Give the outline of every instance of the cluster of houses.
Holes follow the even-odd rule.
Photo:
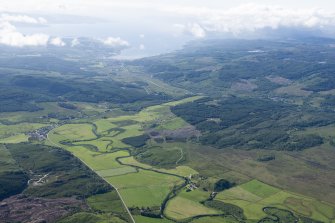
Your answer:
[[[52,130],[54,128],[58,126],[56,125],[49,125],[51,126],[46,126],[33,131],[27,133],[28,137],[29,135],[29,140],[35,140],[42,141],[46,139],[47,137],[48,132]]]
[[[186,190],[187,192],[192,191],[198,188],[196,184],[193,182],[192,181],[192,174],[190,174],[188,178],[188,183],[186,187],[187,189]]]

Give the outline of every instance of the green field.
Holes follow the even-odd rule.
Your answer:
[[[190,167],[188,166],[178,166],[175,168],[170,169],[158,168],[151,166],[147,164],[141,163],[138,161],[133,157],[126,157],[128,158],[123,158],[119,160],[124,164],[133,165],[147,169],[157,170],[157,171],[174,174],[185,177],[189,177],[187,176],[198,174],[198,172]]]
[[[122,139],[143,135],[145,127],[156,122],[160,123],[156,129],[163,129],[172,130],[184,127],[186,123],[172,115],[169,106],[178,104],[196,99],[193,98],[149,107],[133,115],[113,116],[102,119],[90,120],[90,123],[67,124],[52,130],[49,135],[49,143],[59,145],[71,152],[107,181],[118,189],[127,206],[132,208],[139,207],[159,207],[174,186],[179,185],[184,181],[180,178],[166,174],[173,174],[186,177],[200,173],[187,165],[179,165],[169,168],[162,167],[163,162],[167,162],[173,166],[182,155],[180,151],[183,150],[184,156],[192,149],[192,144],[182,143],[156,143],[150,142],[142,154],[152,156],[149,161],[140,162],[131,155],[136,149],[129,145],[124,143]],[[244,210],[244,215],[249,219],[258,220],[267,216],[263,209],[266,205],[291,210],[300,215],[323,221],[333,219],[334,211],[331,205],[318,202],[311,198],[305,197],[284,191],[256,180],[252,180],[248,182],[219,193],[215,199],[239,206]],[[170,218],[178,220],[187,219],[203,214],[221,214],[220,210],[208,207],[200,203],[209,197],[209,192],[205,192],[199,189],[187,193],[184,188],[177,196],[168,201],[164,214]],[[91,202],[91,206],[98,210],[108,209],[108,202],[97,201],[99,202]],[[135,217],[141,222],[163,222],[166,220],[158,220],[145,217]],[[222,220],[222,217],[207,217],[192,220],[196,222],[203,222],[210,218],[214,222]],[[239,174],[229,171],[231,179],[240,179]],[[218,178],[210,178],[206,180],[213,185]],[[150,165],[150,162],[159,162],[159,166]],[[162,154],[170,159],[161,160]],[[227,218],[223,221],[232,222],[235,220]],[[323,207],[321,211],[318,207]]]
[[[77,141],[86,140],[95,139],[96,137],[92,131],[92,125],[88,124],[67,124],[54,129],[53,134],[54,135],[58,135],[62,137],[62,140],[73,141]]]
[[[153,106],[145,109],[140,112],[133,115],[110,117],[103,119],[93,120],[94,126],[91,123],[69,124],[64,125],[52,130],[48,135],[49,139],[48,144],[57,145],[62,147],[69,151],[81,160],[98,174],[118,189],[127,206],[130,207],[159,207],[173,187],[182,183],[183,179],[168,174],[174,174],[182,176],[190,176],[198,172],[187,166],[177,166],[171,169],[156,168],[139,162],[134,159],[127,150],[122,149],[130,147],[121,140],[130,137],[138,136],[143,134],[143,128],[146,124],[162,117],[161,111],[165,111],[170,114],[169,105],[176,104],[196,99],[185,99],[180,102],[170,103],[157,106]],[[185,124],[179,119],[171,116],[172,129]],[[90,205],[96,209],[103,209],[107,204],[103,202],[94,202]],[[180,152],[178,148],[178,157],[173,161],[174,163],[180,158]],[[128,165],[136,166],[143,169],[137,169]],[[125,157],[120,159],[121,165],[116,159],[121,157]],[[164,173],[155,172],[153,171],[159,171]],[[205,206],[201,208],[207,209]]]
[[[273,187],[256,180],[253,180],[249,182],[219,193],[215,199],[221,201],[233,204],[243,208],[245,216],[249,219],[260,219],[267,216],[263,209],[265,207],[276,207],[293,211],[295,214],[303,216],[324,222],[329,222],[335,218],[335,208],[330,204],[324,203],[312,198],[296,194]]]
[[[124,167],[115,168],[111,169],[101,170],[96,171],[97,174],[103,177],[109,177],[121,175],[128,174],[128,173],[132,173],[136,172],[136,169],[132,167],[126,166]]]
[[[26,133],[43,127],[47,125],[46,124],[34,123],[19,123],[21,124],[7,125],[0,124],[0,139],[2,139],[10,137],[14,137],[18,135],[20,133]]]
[[[134,216],[136,223],[172,223],[174,222],[167,219],[163,219],[151,218],[138,215]]]
[[[201,204],[200,201],[204,201],[205,200],[209,197],[209,193],[200,190],[196,190],[188,192],[187,193],[185,189],[180,193],[179,192],[178,196],[170,200],[165,211],[165,214],[169,217],[173,219],[180,220],[185,219],[199,215],[210,214],[219,214],[220,212],[214,209],[209,208]]]
[[[118,188],[127,205],[130,207],[140,207],[142,206],[147,207],[156,206],[160,206],[164,199],[167,195],[174,185],[180,184],[182,181],[176,177],[145,170],[141,170],[137,173],[130,173],[126,175],[105,178],[110,182]]]
[[[27,135],[23,134],[17,134],[19,135],[14,135],[6,138],[0,139],[0,143],[5,143],[9,144],[12,143],[16,143],[27,142],[28,140],[28,139]]]

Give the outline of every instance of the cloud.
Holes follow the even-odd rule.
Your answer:
[[[306,9],[291,9],[278,6],[271,6],[255,4],[246,4],[224,10],[207,8],[190,7],[166,8],[165,11],[187,18],[194,21],[193,25],[188,24],[184,26],[187,31],[197,37],[202,37],[207,32],[218,32],[238,34],[245,32],[253,32],[264,29],[271,29],[275,30],[281,28],[296,28],[319,29],[328,29],[335,26],[335,13],[316,8]]]
[[[71,43],[71,47],[74,47],[80,44],[80,41],[76,38],[72,40]]]
[[[64,46],[67,44],[59,37],[54,37],[56,38],[52,38],[49,43],[52,45],[57,46]]]
[[[47,45],[49,39],[49,35],[38,33],[29,35],[25,35],[19,32],[16,28],[12,23],[17,22],[21,23],[36,24],[42,24],[46,23],[46,20],[42,18],[33,18],[28,16],[22,15],[17,15],[1,14],[0,19],[0,44],[17,47],[32,46],[43,46]]]
[[[174,24],[174,27],[177,35],[184,34],[191,35],[197,38],[204,38],[206,35],[206,31],[197,23],[189,23],[185,25],[181,24]]]
[[[188,30],[194,37],[199,38],[204,38],[206,36],[206,32],[205,31],[199,24],[195,23],[191,24],[188,25]]]
[[[18,31],[16,27],[12,23],[36,24],[46,24],[47,20],[41,17],[36,18],[25,15],[5,14],[0,14],[0,44],[6,45],[14,47],[37,46],[45,46],[49,44],[57,46],[66,46],[65,42],[59,37],[55,37],[51,39],[49,35],[41,33],[37,33],[28,35],[26,35]]]
[[[48,35],[42,34],[37,34],[25,35],[17,31],[15,27],[9,23],[8,22],[0,21],[0,44],[17,47],[30,46],[38,46],[45,45],[48,43],[49,37]]]
[[[127,41],[122,39],[119,37],[108,37],[107,39],[103,40],[102,39],[103,44],[104,44],[110,47],[115,48],[121,49],[128,48],[130,45]]]

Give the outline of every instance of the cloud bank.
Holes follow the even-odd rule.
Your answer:
[[[46,46],[47,44],[51,44],[57,46],[65,46],[65,44],[61,38],[57,37],[50,39],[49,35],[41,33],[29,34],[31,35],[26,35],[18,31],[17,28],[12,23],[36,24],[46,24],[48,21],[41,17],[35,18],[29,16],[23,15],[1,14],[0,17],[0,44],[14,47],[37,46]]]
[[[206,31],[197,23],[189,23],[185,25],[183,24],[174,24],[174,27],[177,35],[183,34],[195,36],[193,37],[198,38],[204,38],[206,35]]]
[[[335,28],[335,13],[321,9],[316,8],[306,9],[291,9],[278,6],[271,6],[255,4],[245,4],[239,6],[224,10],[207,8],[189,7],[168,8],[163,10],[195,21],[197,22],[192,25],[184,25],[184,29],[189,33],[196,37],[202,37],[206,35],[206,32],[212,32],[231,33],[237,35],[246,32],[255,32],[264,29],[269,29],[276,30],[282,28],[292,28],[297,29],[301,28],[308,29],[314,29],[325,30]]]
[[[57,46],[65,46],[66,44],[61,38],[57,37],[53,38],[52,38],[49,43],[52,45]]]
[[[127,41],[122,39],[119,37],[109,37],[104,40],[102,40],[103,44],[104,44],[110,47],[118,49],[124,49],[129,47],[130,45]]]
[[[40,19],[36,19],[31,17],[18,15],[19,16],[4,14],[0,16],[0,44],[4,44],[5,45],[18,47],[29,46],[37,46],[44,45],[48,44],[49,36],[44,34],[39,34],[25,35],[17,31],[16,27],[10,23],[15,22],[34,24],[39,24],[47,22],[41,18]]]

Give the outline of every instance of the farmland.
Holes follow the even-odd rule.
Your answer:
[[[335,214],[333,205],[321,202],[311,198],[279,189],[255,180],[253,180],[246,183],[220,193],[214,199],[237,205],[243,208],[245,216],[249,219],[260,219],[266,217],[266,213],[262,210],[267,207],[275,207],[288,210],[292,210],[295,214],[311,218],[323,222],[329,222],[334,220],[334,214]]]
[[[335,223],[335,158],[334,89],[330,89],[324,80],[334,81],[326,72],[332,72],[332,66],[315,64],[313,57],[315,48],[308,48],[308,54],[302,53],[309,44],[303,44],[296,48],[287,43],[272,44],[268,42],[260,45],[269,50],[263,54],[250,54],[243,44],[224,47],[216,43],[191,47],[189,51],[183,51],[150,58],[124,62],[106,61],[80,61],[83,74],[66,73],[66,68],[60,72],[10,68],[0,68],[1,103],[0,120],[0,218],[8,214],[8,222],[19,222],[25,218],[35,222],[41,212],[47,223],[52,218],[58,223],[86,222],[91,223],[210,223]],[[277,61],[278,66],[270,67],[263,60]],[[323,52],[334,53],[328,46],[322,46]],[[281,58],[292,57],[285,67]],[[310,62],[301,64],[300,55]],[[258,42],[249,43],[252,49]],[[64,64],[75,60],[67,58]],[[320,68],[320,73],[315,73],[316,67]],[[264,69],[255,64],[263,63]],[[46,57],[47,62],[55,61]],[[272,74],[275,69],[279,74]]]
[[[169,106],[181,104],[191,100],[186,99],[179,102],[169,103],[158,106],[152,106],[132,115],[109,117],[102,119],[85,121],[83,120],[77,124],[67,124],[54,129],[49,134],[47,143],[57,145],[69,151],[81,160],[99,175],[118,190],[125,203],[139,222],[148,222],[147,217],[137,217],[137,209],[143,207],[149,208],[151,214],[159,213],[159,208],[167,197],[168,199],[163,214],[162,222],[170,220],[181,221],[188,219],[193,222],[201,222],[201,219],[224,219],[228,222],[240,222],[226,206],[220,207],[206,202],[210,197],[210,193],[202,190],[203,187],[212,190],[212,186],[219,178],[209,178],[205,180],[196,179],[192,180],[201,187],[188,193],[185,188],[177,189],[174,196],[169,195],[178,185],[182,185],[186,177],[199,174],[196,166],[192,167],[192,155],[190,161],[188,155],[193,149],[193,142],[168,142],[158,143],[154,140],[145,138],[144,144],[138,144],[140,148],[136,148],[124,142],[134,143],[128,139],[142,136],[155,122],[154,131],[160,132],[166,123],[173,123],[164,128],[170,130],[177,130],[189,124],[181,122],[170,111]],[[219,193],[215,196],[214,201],[235,205],[243,210],[243,215],[246,219],[258,221],[269,216],[263,209],[267,207],[274,207],[292,211],[297,215],[321,221],[328,221],[332,219],[334,208],[332,204],[323,203],[325,210],[330,210],[325,213],[312,206],[306,207],[306,204],[321,204],[320,201],[274,187],[256,180],[252,180],[245,183]],[[180,149],[186,158],[180,165],[176,165],[176,161],[180,159]],[[93,202],[94,207],[106,208],[104,202]],[[234,173],[231,179],[238,179],[239,175]],[[169,151],[169,156],[165,155],[164,151]],[[159,160],[161,156],[166,158],[163,160]],[[169,159],[173,160],[167,165]],[[138,143],[134,141],[136,147]],[[151,221],[161,221],[156,219]],[[176,156],[173,155],[176,150]]]
[[[169,114],[169,106],[197,99],[199,97],[185,99],[180,101],[147,108],[140,112],[131,116],[125,116],[111,117],[101,120],[93,120],[92,122],[73,124],[66,124],[54,129],[49,132],[47,144],[59,146],[69,151],[81,160],[99,175],[116,188],[117,188],[128,207],[132,209],[142,207],[156,208],[161,206],[163,202],[170,192],[175,186],[180,185],[185,181],[185,177],[198,172],[186,166],[176,166],[170,169],[159,168],[137,162],[131,154],[134,151],[123,140],[130,137],[141,135],[144,131],[143,127],[152,122],[165,118],[159,112],[164,111]],[[174,165],[180,158],[180,152],[178,149],[178,155],[173,161]],[[168,150],[175,148],[167,144]],[[170,119],[176,119],[170,112]],[[164,121],[169,122],[166,118]]]

